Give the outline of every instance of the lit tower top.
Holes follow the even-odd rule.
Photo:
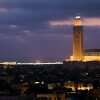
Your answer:
[[[81,26],[82,25],[81,20],[81,18],[78,14],[75,18],[74,22],[74,26]]]

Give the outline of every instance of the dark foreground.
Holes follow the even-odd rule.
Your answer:
[[[7,64],[3,65],[0,65],[0,100],[42,100],[99,100],[100,98],[100,62],[85,62],[87,63],[79,62],[64,62],[64,64],[58,64],[50,65],[52,64],[44,65],[11,65]]]

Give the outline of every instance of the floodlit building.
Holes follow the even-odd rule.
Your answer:
[[[84,61],[100,61],[100,49],[88,49],[84,51]]]
[[[83,40],[83,27],[81,19],[82,18],[78,15],[77,15],[74,20],[73,31],[73,52],[72,56],[69,57],[71,58],[66,60],[69,61],[100,61],[100,49],[90,49],[84,50],[83,45],[84,41]]]
[[[88,91],[93,89],[93,85],[89,83],[87,84],[83,83],[79,83],[69,82],[65,82],[65,88],[70,89],[73,91],[82,90],[88,90]]]
[[[73,32],[73,58],[72,59],[80,61],[81,60],[83,60],[83,26],[82,25],[80,16],[76,16],[74,21]]]

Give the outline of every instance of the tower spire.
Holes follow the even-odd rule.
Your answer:
[[[77,14],[74,21],[74,26],[81,26],[82,25],[81,20],[81,18],[79,14]]]

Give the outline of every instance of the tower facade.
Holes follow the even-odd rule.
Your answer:
[[[73,60],[76,61],[82,61],[84,56],[83,53],[83,26],[82,25],[80,16],[76,16],[74,21],[73,32]]]

